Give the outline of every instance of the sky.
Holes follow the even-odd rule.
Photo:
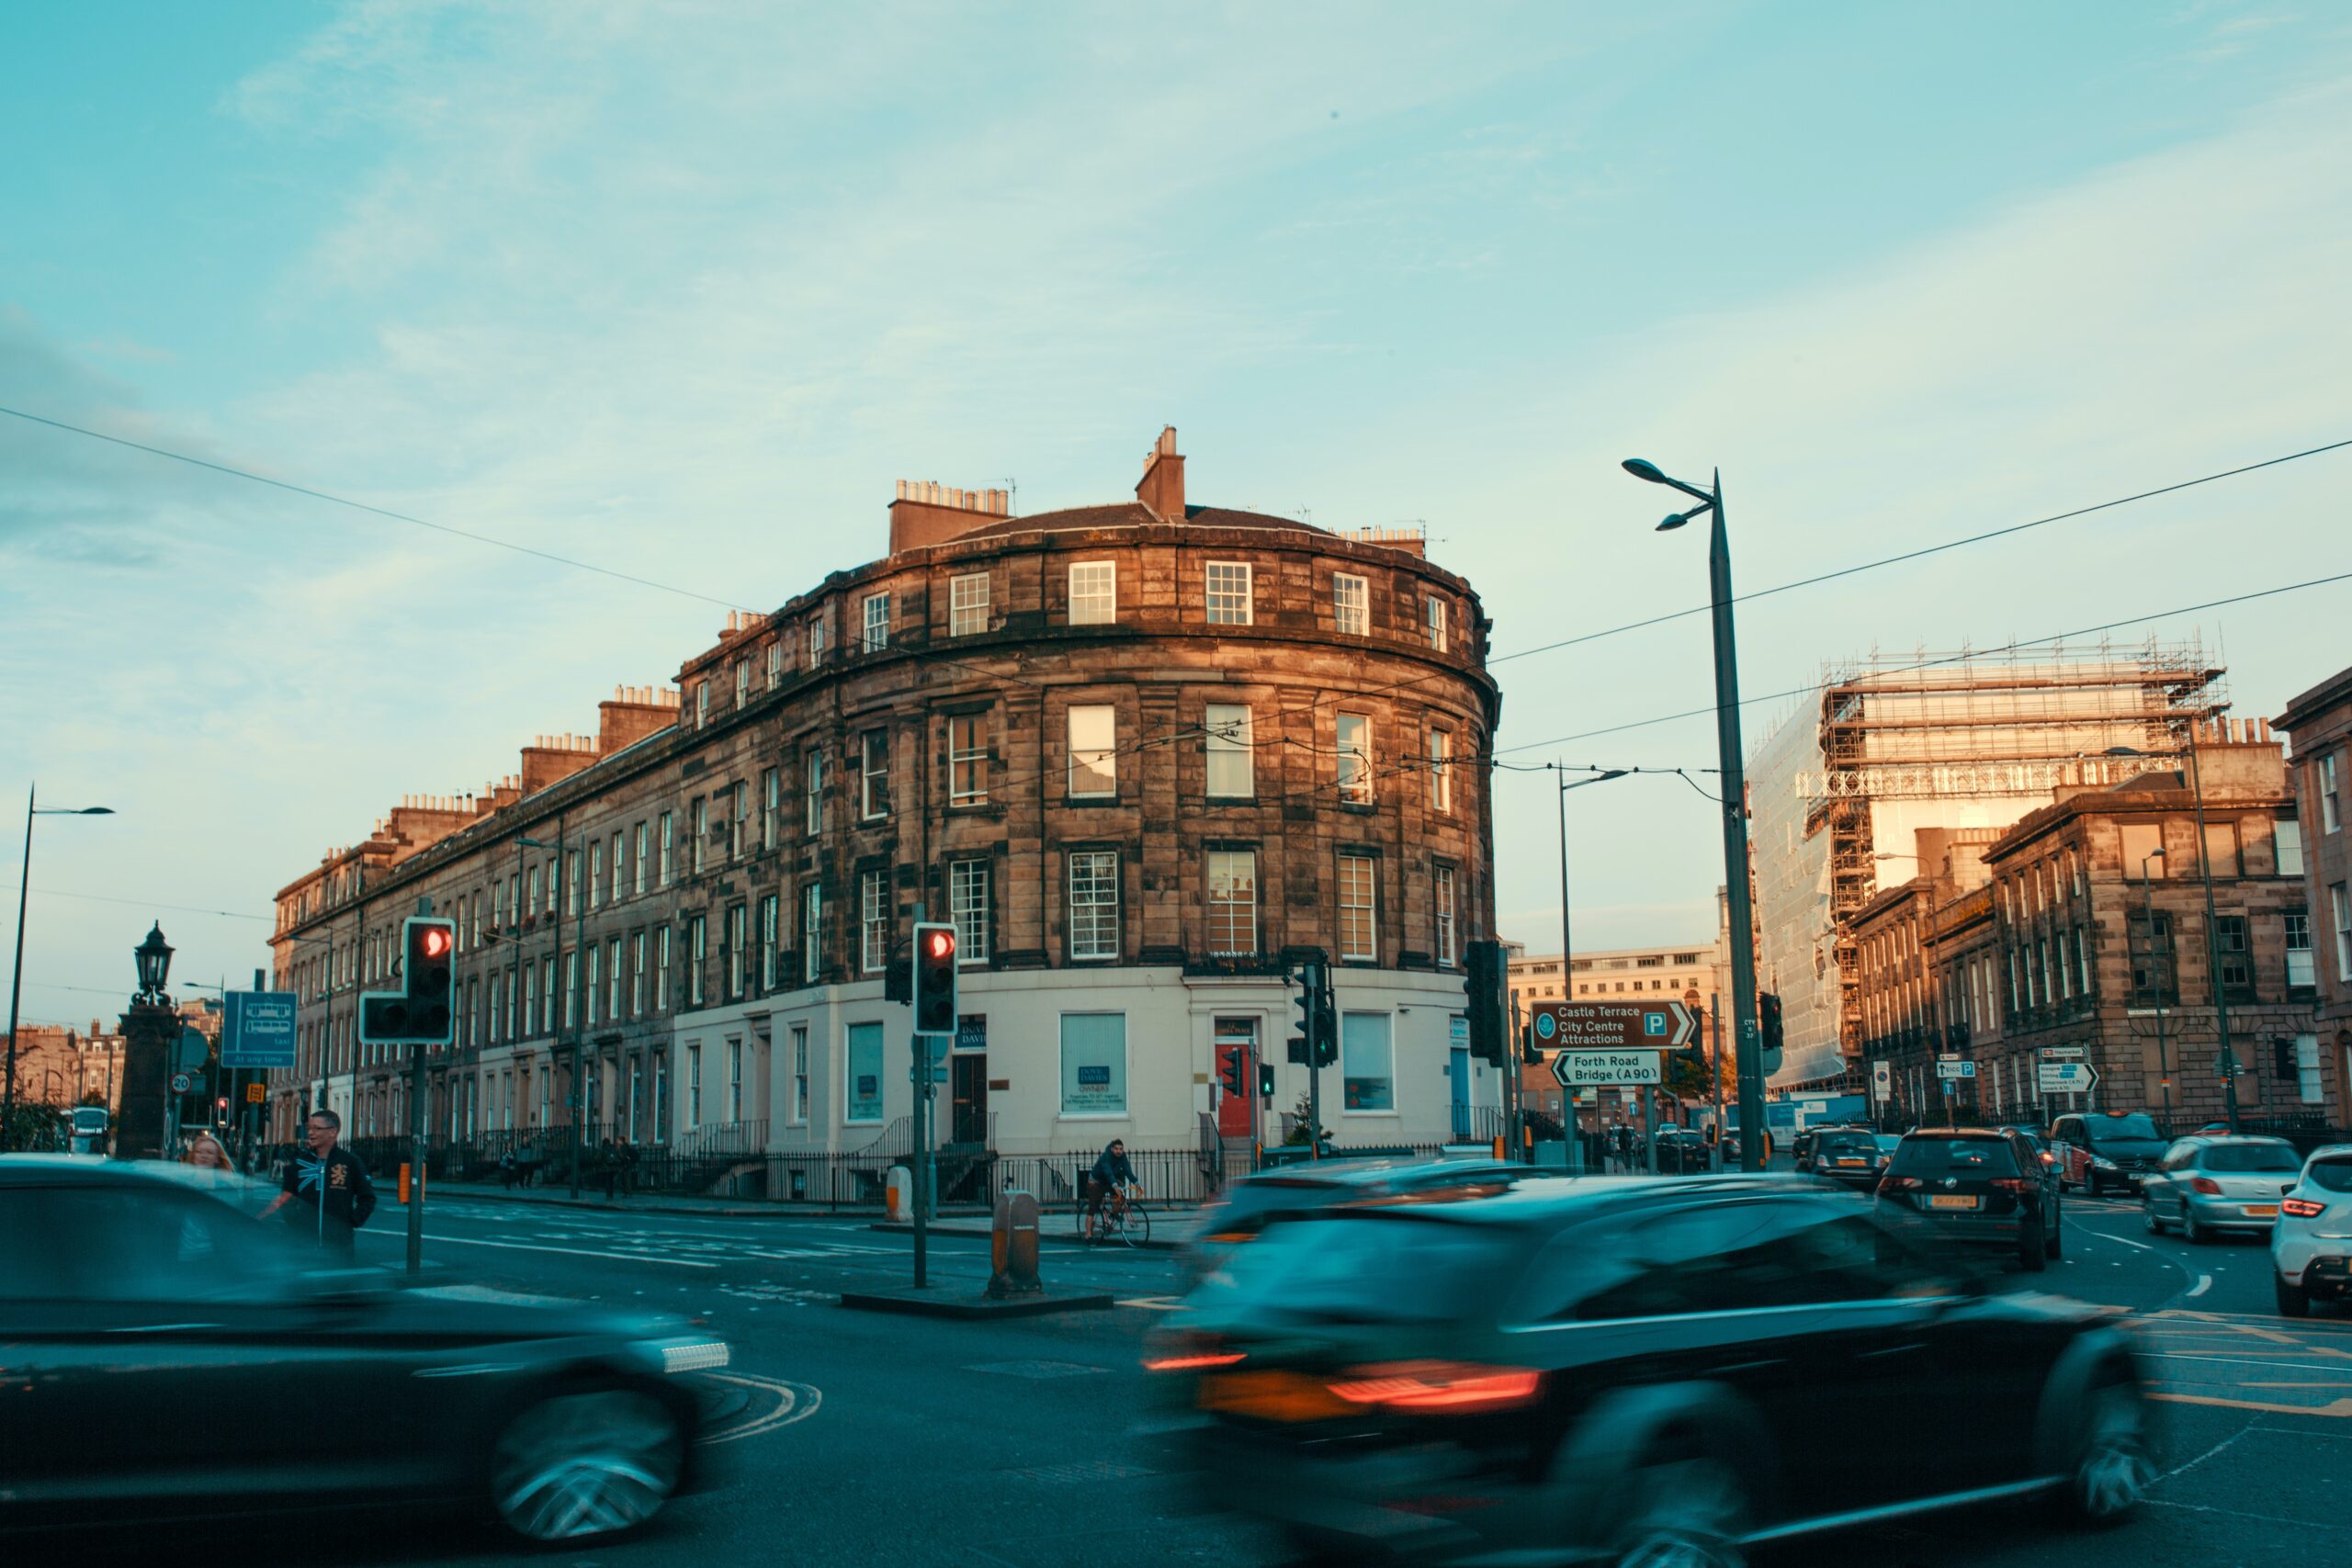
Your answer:
[[[587,729],[613,685],[666,683],[738,603],[763,609],[881,552],[895,479],[1016,487],[1022,512],[1125,498],[1161,423],[1179,427],[1192,500],[1351,525],[1411,523],[1482,592],[1500,656],[1705,604],[1703,531],[1652,532],[1668,497],[1618,470],[1634,455],[1697,480],[1720,468],[1743,592],[2352,437],[2352,11],[2245,3],[1419,5],[245,4],[233,6],[15,5],[0,17],[1,257],[0,801],[112,806],[113,818],[42,818],[33,841],[23,1011],[29,1021],[112,1019],[151,919],[178,948],[175,977],[244,985],[264,963],[272,894],[407,794],[477,790],[536,733]],[[2352,582],[2200,610],[2196,606],[2352,570],[2352,448],[1740,606],[1739,652],[1751,740],[1832,660],[2080,633],[2202,639],[2253,717],[2352,661]],[[1712,768],[1711,721],[1712,675],[1703,616],[1498,662],[1506,761]],[[1626,777],[1568,798],[1578,949],[1707,938],[1723,861],[1713,806],[1679,779]],[[1557,951],[1557,831],[1550,775],[1503,771],[1495,780],[1500,934]],[[670,585],[648,588],[16,418],[64,422]]]

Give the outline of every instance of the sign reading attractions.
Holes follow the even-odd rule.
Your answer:
[[[1696,1037],[1697,1019],[1681,1000],[1662,998],[1640,1002],[1539,1002],[1532,1004],[1531,1017],[1535,1046],[1544,1050],[1657,1050],[1685,1047]]]

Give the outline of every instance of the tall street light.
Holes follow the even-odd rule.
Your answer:
[[[1757,1024],[1753,919],[1749,884],[1749,862],[1729,551],[1719,469],[1713,474],[1711,489],[1704,490],[1670,477],[1645,459],[1624,460],[1623,468],[1639,479],[1679,491],[1700,503],[1668,516],[1657,525],[1659,532],[1677,530],[1702,513],[1711,516],[1709,563],[1725,872],[1732,948],[1733,1005],[1743,1169],[1763,1169],[1764,1113],[1761,1044]]]
[[[1569,781],[1563,774],[1558,783],[1559,855],[1562,906],[1562,996],[1565,1000],[1573,1000],[1571,933],[1566,807],[1565,795],[1570,790],[1623,777],[1631,770],[1611,769],[1582,779]],[[1573,1089],[1568,1091],[1566,1108],[1566,1123],[1571,1139],[1580,1137]],[[1583,1159],[1580,1147],[1577,1155],[1579,1168]],[[1519,1131],[1514,1129],[1514,1148]]]
[[[2152,987],[2155,1006],[2156,1043],[2159,1058],[2160,1084],[2165,1114],[2165,1127],[2169,1136],[2173,1120],[2172,1086],[2165,1037],[2165,1001],[2163,982],[2165,971],[2171,970],[2173,947],[2168,935],[2163,956],[2164,971],[2157,969],[2150,862],[2166,855],[2161,845],[2142,859],[2141,878],[2143,898],[2143,916],[2147,931]]]
[[[113,815],[112,807],[97,807],[77,808],[37,807],[37,785],[28,787],[28,808],[24,841],[12,978],[5,1089],[0,1090],[0,1152],[8,1148],[16,1098],[16,1079],[23,951],[28,886],[32,818],[40,815],[73,815],[92,816]]]

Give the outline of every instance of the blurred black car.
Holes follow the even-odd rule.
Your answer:
[[[1916,1130],[1903,1137],[1877,1189],[1876,1207],[1883,1222],[1921,1246],[1951,1245],[1997,1247],[2013,1250],[2027,1271],[2040,1271],[2063,1253],[2063,1207],[2055,1168],[2044,1164],[2028,1140],[2017,1133],[1993,1129]]]
[[[1701,1174],[1711,1170],[1713,1147],[1698,1129],[1673,1125],[1658,1128],[1656,1135],[1657,1170],[1662,1174]]]
[[[1876,1135],[1866,1129],[1824,1129],[1816,1134],[1811,1145],[1810,1157],[1798,1161],[1797,1170],[1860,1190],[1874,1190],[1885,1168]]]
[[[1796,1178],[1721,1176],[1532,1184],[1493,1198],[1429,1207],[1351,1210],[1277,1225],[1188,1298],[1189,1312],[1148,1348],[1210,1502],[1274,1521],[1303,1549],[1348,1562],[1376,1554],[1457,1561],[1736,1564],[1746,1545],[1935,1507],[2050,1492],[2093,1520],[2116,1519],[2136,1505],[2154,1476],[2153,1427],[2133,1348],[2107,1312],[2036,1294],[1986,1295],[1967,1273],[1915,1254],[1853,1200]]]
[[[1280,1220],[1356,1204],[1445,1201],[1501,1191],[1521,1181],[1542,1179],[1555,1173],[1532,1166],[1477,1158],[1442,1161],[1394,1156],[1308,1162],[1255,1173],[1202,1206],[1181,1248],[1180,1265],[1188,1281],[1208,1272],[1233,1249],[1254,1241],[1262,1230]]]
[[[535,1541],[605,1536],[643,1523],[695,1481],[702,1385],[682,1374],[726,1365],[729,1348],[674,1320],[628,1316],[572,1303],[533,1303],[459,1288],[400,1289],[383,1269],[320,1270],[323,1255],[301,1247],[284,1223],[254,1219],[234,1201],[244,1184],[175,1166],[15,1156],[0,1158],[0,1529],[425,1500],[476,1507]]]

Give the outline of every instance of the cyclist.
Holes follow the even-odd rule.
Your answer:
[[[1136,1183],[1136,1174],[1127,1158],[1123,1139],[1114,1138],[1104,1149],[1087,1175],[1085,1239],[1091,1242],[1093,1238],[1105,1201],[1114,1190],[1121,1190]]]

